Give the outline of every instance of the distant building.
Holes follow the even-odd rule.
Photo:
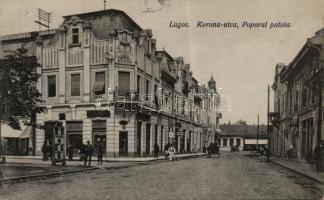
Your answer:
[[[219,128],[219,120],[221,116],[219,109],[219,96],[216,90],[216,81],[211,77],[207,87],[198,85],[198,81],[194,78],[189,64],[185,63],[182,57],[172,57],[166,50],[156,50],[156,42],[150,29],[144,30],[125,13],[119,10],[111,9],[108,10],[65,16],[60,28],[53,30],[8,35],[1,38],[1,50],[0,57],[4,56],[3,51],[25,46],[30,56],[36,56],[40,66],[36,69],[41,76],[37,86],[45,103],[37,106],[43,108],[44,112],[36,115],[36,124],[41,125],[52,120],[60,120],[64,124],[67,145],[71,145],[77,149],[88,140],[97,147],[99,141],[105,145],[105,155],[109,157],[128,156],[147,156],[152,155],[154,144],[157,143],[162,151],[167,143],[174,143],[178,152],[190,152],[195,146],[199,151],[204,146],[216,140]],[[41,148],[44,142],[51,140],[50,136],[45,134],[43,129],[34,128],[31,140],[36,154],[41,154]]]
[[[218,141],[221,150],[230,150],[232,146],[237,146],[242,150],[256,150],[258,145],[260,149],[261,148],[264,147],[267,143],[267,126],[263,125],[259,125],[259,133],[257,125],[250,125],[228,124],[222,124],[224,125],[220,125],[220,133]]]

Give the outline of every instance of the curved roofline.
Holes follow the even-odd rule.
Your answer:
[[[103,14],[107,12],[115,12],[120,13],[126,16],[131,22],[135,24],[135,26],[142,31],[145,30],[141,28],[130,16],[123,11],[122,10],[112,9],[105,9],[107,10],[102,10],[89,12],[76,14],[68,15],[63,16],[63,18],[68,18],[74,16],[82,16],[96,14]]]

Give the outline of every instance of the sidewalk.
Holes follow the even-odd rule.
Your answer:
[[[149,157],[126,157],[106,158],[104,156],[103,161],[106,162],[146,162],[158,160],[164,160],[165,156],[160,154],[159,158]],[[29,162],[33,160],[34,163],[45,164],[51,164],[51,161],[44,161],[42,160],[42,156],[6,156],[7,161],[8,163],[12,162],[17,163],[24,163]],[[193,154],[176,154],[176,158],[183,159],[187,159],[189,158],[200,157],[208,154],[205,153],[197,153]],[[81,161],[79,161],[79,157],[72,158],[76,161],[67,161],[67,165],[79,165]],[[92,157],[92,160],[96,161],[97,157],[93,156],[95,157]]]
[[[313,164],[308,164],[304,161],[302,160],[290,159],[278,157],[270,157],[270,160],[274,163],[288,169],[293,171],[296,173],[303,175],[307,177],[323,184],[324,184],[324,172],[317,172],[316,170],[316,166]]]

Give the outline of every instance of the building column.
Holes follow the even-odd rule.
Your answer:
[[[84,46],[83,51],[83,63],[84,67],[83,74],[84,78],[83,79],[84,87],[83,85],[84,94],[83,98],[84,102],[90,102],[90,82],[91,78],[90,71],[90,55],[91,33],[91,25],[89,22],[85,22],[84,27],[83,42]]]
[[[63,104],[65,103],[66,89],[65,81],[66,77],[66,70],[65,72],[66,66],[66,59],[67,57],[66,52],[67,54],[66,47],[66,28],[65,26],[61,26],[59,29],[59,46],[58,59],[59,77],[59,101],[62,105]]]

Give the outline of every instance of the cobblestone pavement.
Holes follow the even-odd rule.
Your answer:
[[[104,167],[95,171],[43,180],[35,180],[30,182],[9,184],[3,185],[0,189],[0,200],[17,199],[22,199],[26,200],[33,199],[46,199],[50,200],[65,199],[89,199],[93,200],[98,199],[147,199],[151,200],[156,199],[269,199],[318,199],[322,198],[324,189],[322,185],[278,166],[264,161],[245,152],[238,153],[228,153],[222,154],[221,158],[205,158],[207,157],[175,161],[168,161],[152,162],[143,164],[122,165],[122,167],[109,167],[109,163]]]

